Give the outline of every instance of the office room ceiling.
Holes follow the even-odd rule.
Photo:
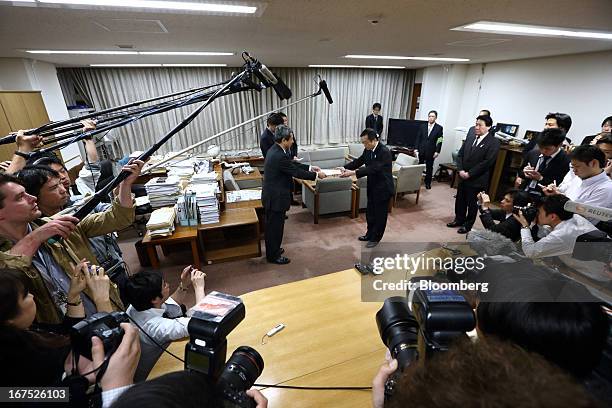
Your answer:
[[[357,54],[469,58],[471,63],[489,62],[608,50],[612,49],[612,40],[550,38],[454,31],[450,28],[482,20],[612,32],[612,0],[606,0],[486,0],[268,0],[264,2],[252,1],[245,4],[260,6],[258,12],[248,16],[228,16],[181,12],[141,12],[130,9],[75,9],[64,7],[46,7],[0,1],[0,57],[33,58],[64,66],[84,66],[94,63],[224,63],[230,66],[240,66],[240,51],[247,49],[270,67],[300,67],[317,64],[397,65],[414,68],[444,63],[426,61],[345,59],[345,54]],[[71,55],[35,55],[24,53],[25,49],[66,50],[121,50],[120,46],[134,51],[223,51],[237,53],[232,56]]]

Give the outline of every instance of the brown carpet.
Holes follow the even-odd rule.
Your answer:
[[[206,274],[206,291],[216,290],[235,295],[239,295],[259,289],[339,271],[351,268],[360,256],[360,251],[365,245],[356,238],[365,233],[365,213],[361,212],[358,218],[350,219],[347,213],[320,217],[319,224],[315,225],[310,211],[299,206],[292,206],[285,224],[283,246],[286,256],[292,260],[290,264],[281,266],[267,263],[264,257],[217,264],[202,267]],[[399,200],[389,217],[385,234],[382,242],[390,243],[413,242],[438,242],[461,241],[465,239],[465,235],[456,234],[456,229],[447,228],[445,224],[453,219],[455,189],[451,189],[448,183],[434,183],[431,190],[422,189],[418,206],[415,202],[416,194],[407,194]],[[176,287],[181,270],[191,259],[191,251],[178,249],[165,257],[159,252],[162,272],[172,287]],[[132,273],[143,270],[139,263],[134,247],[135,238],[120,241],[124,257]],[[265,246],[262,239],[262,251],[265,255]],[[480,223],[477,219],[476,227],[480,229]]]

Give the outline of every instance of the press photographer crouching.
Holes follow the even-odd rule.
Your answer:
[[[186,345],[184,361],[185,371],[166,374],[153,380],[140,383],[129,390],[114,404],[113,408],[132,408],[136,406],[153,406],[163,408],[207,407],[248,408],[267,408],[267,400],[259,391],[251,388],[263,371],[264,365],[263,359],[255,349],[247,346],[238,347],[226,362],[227,346],[227,335],[245,318],[245,307],[240,298],[217,292],[212,292],[192,308],[192,316],[187,326],[190,340]]]
[[[522,225],[511,215],[518,212],[518,208],[526,208],[532,204],[532,200],[530,194],[524,191],[518,190],[511,190],[505,193],[500,205],[500,209],[491,209],[491,202],[489,197],[484,191],[478,194],[478,200],[481,222],[486,229],[500,234],[508,238],[513,241],[517,241],[522,237],[520,232]]]
[[[101,268],[82,262],[72,270],[66,314],[62,323],[55,325],[34,324],[37,306],[20,271],[6,269],[0,270],[0,357],[0,364],[2,368],[2,385],[7,386],[61,386],[70,388],[70,406],[80,407],[87,403],[85,392],[90,384],[97,383],[101,393],[95,397],[102,406],[108,407],[118,395],[131,384],[140,353],[137,330],[127,323],[122,323],[119,330],[123,336],[114,336],[117,347],[112,355],[105,347],[104,342],[96,335],[84,339],[76,335],[73,325],[81,326],[83,333],[94,334],[86,329],[91,326],[85,317],[81,294],[86,287],[90,289],[98,311],[111,311],[109,296],[109,280]],[[80,348],[75,347],[75,342],[88,345],[88,349],[84,352],[89,358],[77,355]],[[104,374],[97,368],[106,366]]]

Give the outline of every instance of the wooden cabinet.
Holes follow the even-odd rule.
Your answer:
[[[0,91],[0,137],[5,137],[8,133],[22,129],[29,129],[34,128],[49,122],[49,118],[41,95],[40,91]],[[0,161],[9,160],[12,158],[15,148],[14,144],[0,145]]]

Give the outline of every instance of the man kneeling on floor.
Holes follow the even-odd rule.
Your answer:
[[[187,327],[190,319],[190,313],[184,305],[188,287],[193,284],[196,306],[205,296],[205,274],[189,265],[181,274],[181,282],[175,292],[171,296],[169,285],[158,272],[147,271],[138,273],[130,277],[125,289],[127,299],[130,305],[126,313],[140,326],[141,350],[141,357],[134,378],[135,382],[144,381],[162,353],[160,346],[165,349],[169,343],[189,336]]]

